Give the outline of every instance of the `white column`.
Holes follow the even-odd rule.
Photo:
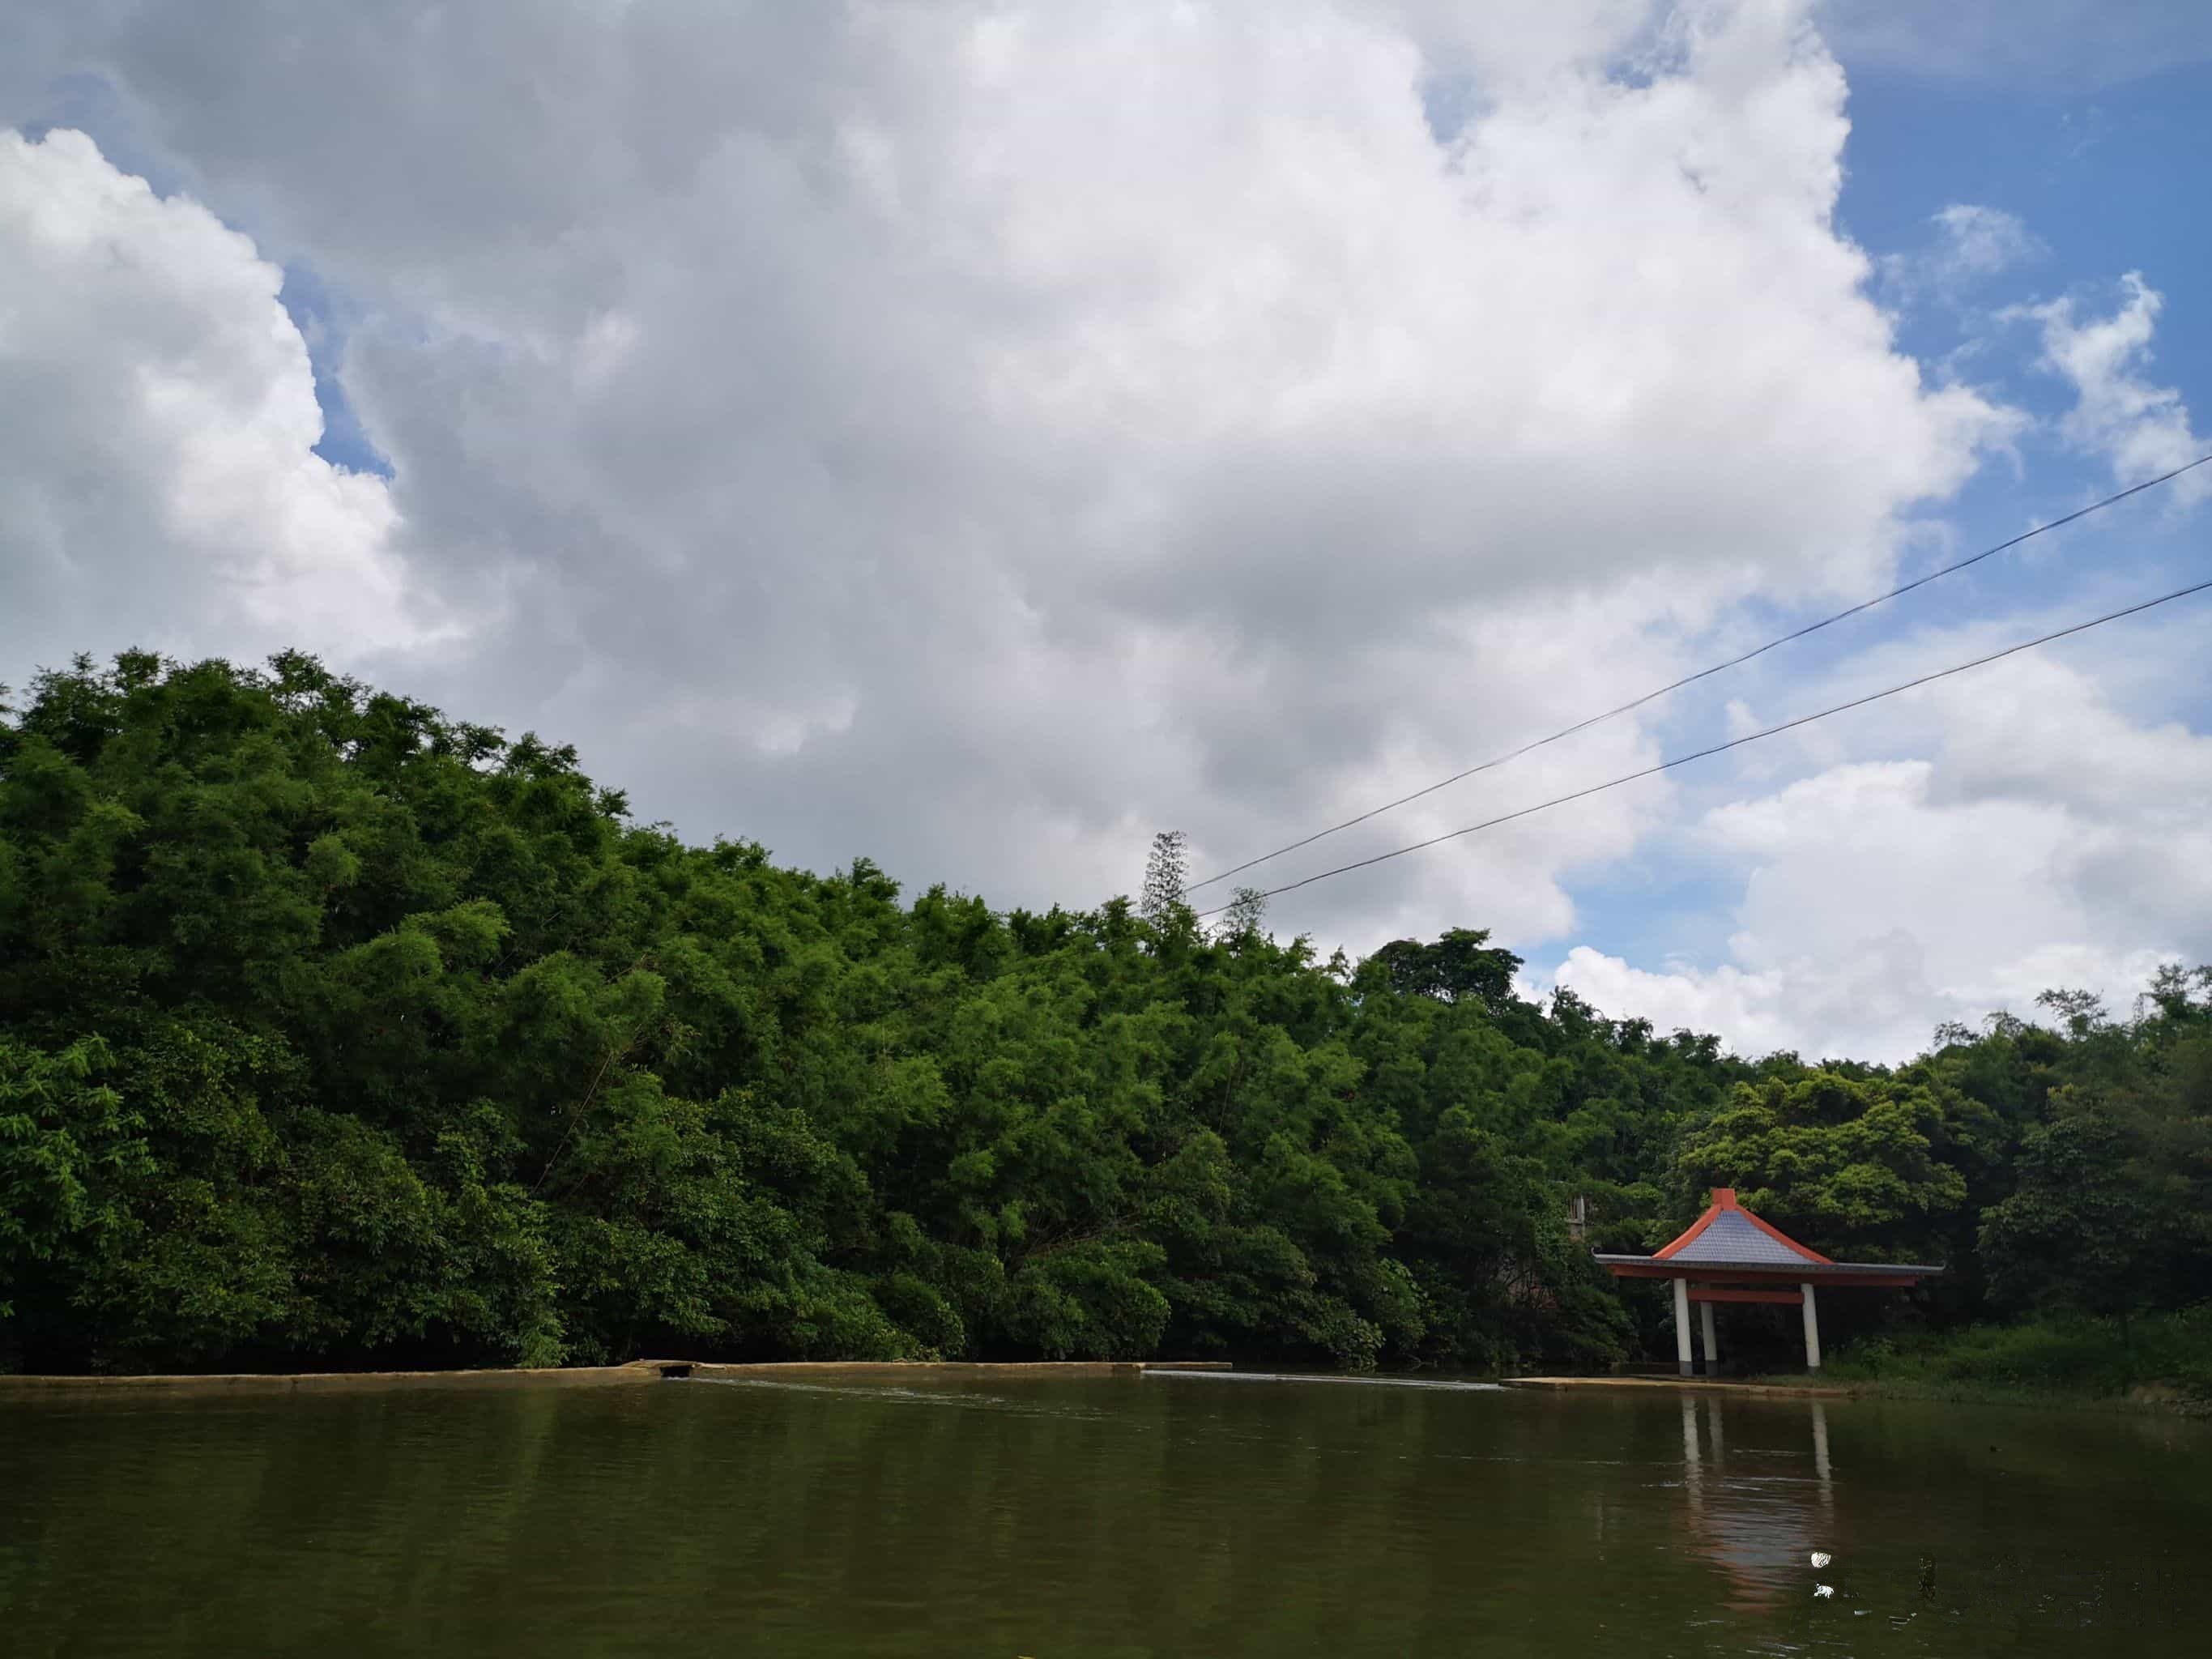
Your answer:
[[[1710,1302],[1699,1304],[1699,1310],[1705,1370],[1708,1375],[1717,1375],[1718,1354],[1716,1331],[1715,1305]]]
[[[1814,1285],[1809,1281],[1801,1285],[1802,1320],[1808,1370],[1817,1370],[1822,1366]]]
[[[1678,1278],[1674,1280],[1674,1321],[1680,1374],[1686,1376],[1693,1374],[1690,1311],[1686,1280]]]

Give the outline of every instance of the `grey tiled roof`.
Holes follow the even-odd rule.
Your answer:
[[[1807,1265],[1812,1259],[1790,1249],[1753,1224],[1740,1210],[1723,1209],[1695,1239],[1667,1259],[1678,1262],[1796,1267]]]

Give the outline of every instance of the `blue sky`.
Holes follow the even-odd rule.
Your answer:
[[[2008,82],[1989,84],[1847,64],[1853,70],[1840,227],[1877,259],[1922,256],[1937,244],[1936,215],[1959,203],[1991,207],[2014,216],[2038,246],[2016,264],[1948,294],[1892,299],[1901,345],[1925,365],[1942,365],[1966,349],[1957,372],[1990,385],[2039,422],[2018,439],[2018,470],[1998,462],[1929,516],[1950,538],[1904,568],[1907,577],[2069,512],[2120,487],[2102,458],[2083,455],[2053,430],[2072,400],[2063,382],[2039,366],[2041,346],[2032,324],[2001,321],[1995,313],[2072,294],[2091,310],[2114,306],[2121,273],[2136,270],[2168,296],[2156,337],[2156,377],[2198,410],[2212,407],[2212,299],[2201,277],[2212,265],[2212,219],[2192,207],[2194,160],[2212,153],[2212,71],[2197,64],[2087,91]],[[1763,662],[1676,696],[1664,726],[1669,753],[1711,741],[1729,698],[1745,696],[1780,718],[1820,705],[1789,693],[1880,641],[1898,641],[1991,614],[2049,607],[2060,624],[2212,574],[2203,516],[2180,513],[2163,490],[1931,586]],[[1632,961],[1724,962],[1740,872],[1679,842],[1573,883],[1587,942]],[[2212,702],[2212,651],[2179,659],[2143,700],[2145,710],[2203,729]],[[1712,763],[1686,787],[1717,799],[1729,793],[1726,763]],[[2184,611],[2170,621],[2212,639],[2212,617]],[[2054,649],[2084,653],[2087,640]]]

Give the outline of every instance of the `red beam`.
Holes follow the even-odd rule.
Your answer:
[[[1919,1276],[1905,1276],[1801,1272],[1781,1267],[1769,1270],[1650,1259],[1650,1264],[1603,1264],[1609,1273],[1620,1278],[1674,1279],[1717,1280],[1751,1285],[1812,1283],[1823,1286],[1909,1288],[1919,1283]]]
[[[1802,1292],[1796,1290],[1730,1289],[1705,1286],[1692,1286],[1687,1294],[1692,1303],[1741,1304],[1766,1304],[1793,1306],[1802,1304]]]

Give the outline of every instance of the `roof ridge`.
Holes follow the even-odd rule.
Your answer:
[[[1705,1236],[1726,1218],[1749,1225],[1794,1258],[1818,1265],[1834,1265],[1832,1259],[1795,1240],[1738,1202],[1734,1187],[1713,1188],[1711,1203],[1691,1226],[1664,1247],[1654,1253],[1654,1260],[1729,1259],[1708,1256],[1695,1249],[1704,1241],[1709,1252],[1719,1244],[1717,1240],[1706,1241]],[[1723,1233],[1736,1233],[1736,1224],[1723,1226]]]

